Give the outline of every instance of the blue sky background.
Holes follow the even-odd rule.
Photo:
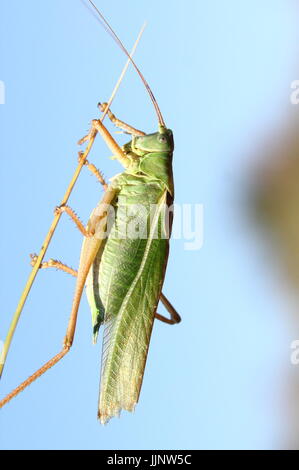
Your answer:
[[[261,140],[283,124],[289,112],[290,82],[298,78],[298,5],[293,0],[161,1],[130,0],[126,2],[98,0],[97,4],[127,46],[131,47],[144,20],[149,23],[135,58],[155,93],[168,127],[174,130],[176,146],[174,164],[177,203],[204,203],[204,245],[200,251],[186,251],[182,240],[173,240],[164,290],[183,317],[183,323],[174,327],[155,323],[140,401],[134,414],[124,413],[104,427],[96,420],[101,345],[92,346],[90,315],[86,300],[82,301],[74,347],[70,355],[1,411],[0,445],[2,449],[219,449],[274,448],[283,446],[289,432],[285,387],[289,372],[290,342],[299,335],[288,321],[286,296],[265,262],[256,234],[246,213],[244,185],[253,160],[263,159],[254,153]],[[0,239],[2,256],[0,338],[4,339],[12,315],[30,270],[29,253],[38,251],[52,220],[53,209],[60,201],[77,163],[77,140],[86,133],[92,118],[97,117],[97,101],[108,99],[126,58],[80,0],[17,0],[13,2],[2,0],[0,7],[0,78],[6,84],[6,104],[0,106],[1,157],[0,186],[2,229]],[[74,285],[74,279],[53,270],[40,273],[22,315],[0,386],[2,397],[60,349],[70,310]],[[125,78],[113,106],[115,114],[147,132],[156,131],[155,115],[138,76],[131,70]],[[67,217],[63,217],[46,257],[58,258],[74,267],[78,265],[81,237]],[[101,188],[87,171],[83,171],[70,203],[85,222],[102,194]],[[108,159],[110,152],[98,138],[90,159],[109,177],[121,171],[119,164]]]

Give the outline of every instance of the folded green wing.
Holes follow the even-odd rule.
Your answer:
[[[165,238],[157,238],[163,221],[167,192],[163,191],[151,215],[151,223],[148,238],[127,239],[120,239],[116,236],[118,228],[117,224],[113,228],[102,252],[98,256],[93,267],[92,281],[96,289],[92,292],[90,283],[88,297],[94,313],[94,317],[99,319],[105,314],[105,324],[103,344],[101,383],[99,406],[99,417],[103,423],[124,409],[129,411],[133,410],[139,396],[154,318],[162,287],[168,254],[169,241]],[[140,216],[140,225],[148,222],[150,217],[146,220],[143,212]]]

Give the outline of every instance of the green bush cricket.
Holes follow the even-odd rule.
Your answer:
[[[89,0],[102,22],[124,52],[140,76],[150,96],[158,118],[158,132],[147,134],[117,119],[110,110],[110,102],[98,105],[103,114],[101,120],[93,120],[91,132],[78,143],[88,142],[87,149],[79,154],[79,169],[85,165],[93,172],[105,189],[104,197],[93,211],[85,228],[73,210],[67,205],[68,191],[60,206],[56,208],[55,217],[42,251],[32,259],[33,270],[22,297],[6,341],[1,373],[12,337],[22,309],[37,272],[41,268],[55,267],[76,276],[77,280],[71,313],[61,353],[55,356],[0,402],[0,408],[65,356],[73,344],[80,301],[85,285],[92,316],[93,337],[95,342],[102,323],[104,327],[101,379],[98,416],[103,424],[122,410],[132,411],[138,401],[143,378],[152,329],[155,318],[170,324],[178,323],[181,318],[162,292],[162,288],[167,264],[172,220],[167,210],[172,206],[174,194],[172,168],[172,158],[174,146],[172,131],[166,128],[161,112],[150,88],[134,61],[110,26],[91,0]],[[57,261],[43,262],[43,257],[60,217],[64,211],[70,216],[84,236],[78,272]],[[101,135],[114,156],[124,166],[124,171],[114,177],[108,185],[98,170],[86,159],[97,133]],[[121,148],[101,121],[106,113],[115,125],[131,135],[131,140]],[[160,299],[170,314],[169,320],[156,312]]]

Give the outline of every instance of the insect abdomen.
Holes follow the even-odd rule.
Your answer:
[[[102,422],[119,413],[121,409],[132,411],[138,399],[150,339],[154,316],[161,291],[168,254],[168,239],[161,236],[162,216],[166,199],[166,190],[155,183],[150,189],[140,177],[134,185],[126,185],[121,189],[116,206],[116,220],[113,226],[103,252],[99,269],[99,296],[105,311],[105,327],[103,345],[103,355],[99,412]],[[145,237],[130,238],[128,232],[126,238],[118,238],[124,235],[124,228],[125,224],[140,225],[139,236],[147,232]],[[143,209],[135,204],[141,205]]]

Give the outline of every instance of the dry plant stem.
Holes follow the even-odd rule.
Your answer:
[[[2,374],[9,349],[12,339],[25,303],[37,274],[40,266],[53,236],[61,216],[61,213],[56,213],[52,223],[44,241],[41,249],[36,261],[36,263],[31,272],[21,296],[9,329],[2,351],[0,361],[0,379]],[[83,155],[84,157],[79,163],[65,194],[60,205],[65,205],[69,198],[83,166],[85,159],[89,153],[94,142],[97,132],[94,131]]]
[[[37,257],[36,262],[29,276],[12,319],[7,336],[4,343],[2,351],[0,353],[0,380],[2,375],[10,345],[25,303],[29,294],[44,257],[60,219],[62,213],[56,213],[52,223],[43,243],[40,251]],[[90,133],[87,146],[82,155],[72,179],[61,202],[60,206],[66,205],[88,155],[93,145],[97,132],[98,131],[93,127]],[[130,63],[131,59],[129,58],[119,78],[108,102],[108,106],[109,108],[113,100]],[[133,47],[130,57],[132,57],[138,44],[144,30],[145,26],[143,26]],[[63,351],[54,358],[58,358],[53,364],[57,362],[66,354],[67,350],[61,350]],[[101,117],[101,122],[103,121],[108,110],[107,108]],[[26,387],[23,387],[11,396],[10,399]],[[30,383],[38,377],[31,376],[28,380],[34,377]],[[1,401],[0,406],[3,406],[4,400]],[[39,370],[45,369],[42,373],[48,368],[43,368]],[[20,387],[25,384],[23,383]]]

